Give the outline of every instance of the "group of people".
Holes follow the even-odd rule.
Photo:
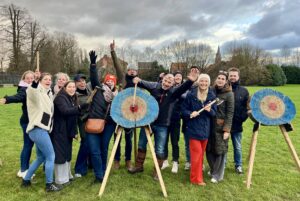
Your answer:
[[[212,86],[210,76],[206,74],[201,74],[196,66],[190,67],[190,72],[185,81],[181,72],[161,74],[157,82],[145,81],[138,77],[138,67],[133,64],[128,64],[126,73],[124,74],[114,49],[116,44],[112,42],[110,46],[113,63],[116,71],[116,75],[107,72],[104,64],[98,71],[96,65],[97,56],[94,50],[89,53],[90,59],[89,78],[91,83],[87,83],[87,77],[82,74],[77,74],[72,81],[66,73],[57,73],[55,85],[52,87],[52,74],[26,71],[21,78],[16,95],[0,98],[0,104],[22,103],[22,115],[20,119],[24,142],[20,158],[21,167],[17,175],[23,178],[22,186],[27,187],[31,185],[31,181],[38,167],[43,164],[46,180],[46,191],[59,191],[76,177],[78,178],[86,175],[90,166],[93,170],[96,183],[101,183],[105,173],[110,140],[115,130],[116,124],[110,116],[111,102],[120,90],[136,86],[145,89],[157,100],[159,107],[159,113],[157,118],[151,125],[154,136],[155,152],[160,168],[164,169],[168,164],[168,142],[170,137],[172,146],[173,173],[177,173],[179,166],[179,149],[180,127],[184,135],[186,159],[185,169],[190,169],[190,182],[196,185],[205,185],[202,170],[205,151],[210,170],[211,182],[216,183],[223,180],[228,148],[228,140],[231,136],[233,144],[235,166],[237,173],[242,173],[242,153],[241,149],[242,125],[247,118],[247,103],[249,96],[247,89],[239,85],[239,70],[231,67],[228,72],[221,70]],[[133,174],[142,172],[147,151],[147,140],[144,128],[140,130],[138,145],[138,152],[133,167],[131,162],[132,142],[133,129],[125,129],[125,164],[128,172]],[[89,118],[94,119],[105,119],[104,131],[96,134],[85,131],[85,124]],[[81,140],[75,166],[75,175],[71,174],[72,146],[73,139],[78,139],[78,132]],[[119,144],[115,158],[114,165],[115,170],[120,168],[121,151]],[[31,153],[34,143],[36,147],[36,159],[30,164]],[[153,174],[154,180],[158,178],[155,168]],[[218,97],[217,104],[213,104]]]

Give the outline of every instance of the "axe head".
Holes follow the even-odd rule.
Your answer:
[[[216,105],[220,105],[225,101],[222,99],[217,98],[215,99],[216,101]]]

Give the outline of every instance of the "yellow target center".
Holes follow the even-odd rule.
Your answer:
[[[282,100],[276,96],[267,96],[263,98],[260,103],[260,107],[263,114],[269,118],[274,119],[280,118],[284,113],[285,111],[285,106]]]

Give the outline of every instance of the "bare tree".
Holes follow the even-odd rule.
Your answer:
[[[28,12],[24,9],[14,5],[15,4],[9,4],[11,5],[3,6],[1,8],[1,13],[2,21],[7,22],[2,25],[1,29],[6,33],[7,39],[5,39],[10,45],[11,43],[12,50],[11,48],[12,53],[10,61],[10,71],[14,72],[18,71],[20,66],[22,54],[22,50],[21,49],[24,44],[25,36],[25,26],[27,25],[29,16]]]
[[[284,60],[284,63],[288,63],[289,62],[289,58],[291,54],[292,51],[291,50],[287,45],[285,45],[281,48],[280,53]]]

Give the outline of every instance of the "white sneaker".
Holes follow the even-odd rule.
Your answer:
[[[26,177],[27,171],[28,170],[26,170],[22,172],[21,171],[20,169],[17,174],[17,176],[24,179],[25,175]],[[35,175],[34,173],[31,178],[32,180],[35,176]]]
[[[173,164],[171,172],[174,173],[178,173],[178,170],[179,166],[178,162],[174,161]]]
[[[168,166],[169,168],[169,165],[168,160],[164,160],[163,164],[161,168],[163,170],[167,168]]]
[[[207,173],[208,176],[211,176],[211,172],[209,170]]]
[[[219,182],[214,178],[213,179],[212,177],[211,182],[215,184]]]
[[[185,165],[184,170],[189,170],[190,168],[190,162],[186,162]]]
[[[81,178],[83,176],[81,174],[77,173],[73,175],[75,176],[73,177],[77,178]]]

